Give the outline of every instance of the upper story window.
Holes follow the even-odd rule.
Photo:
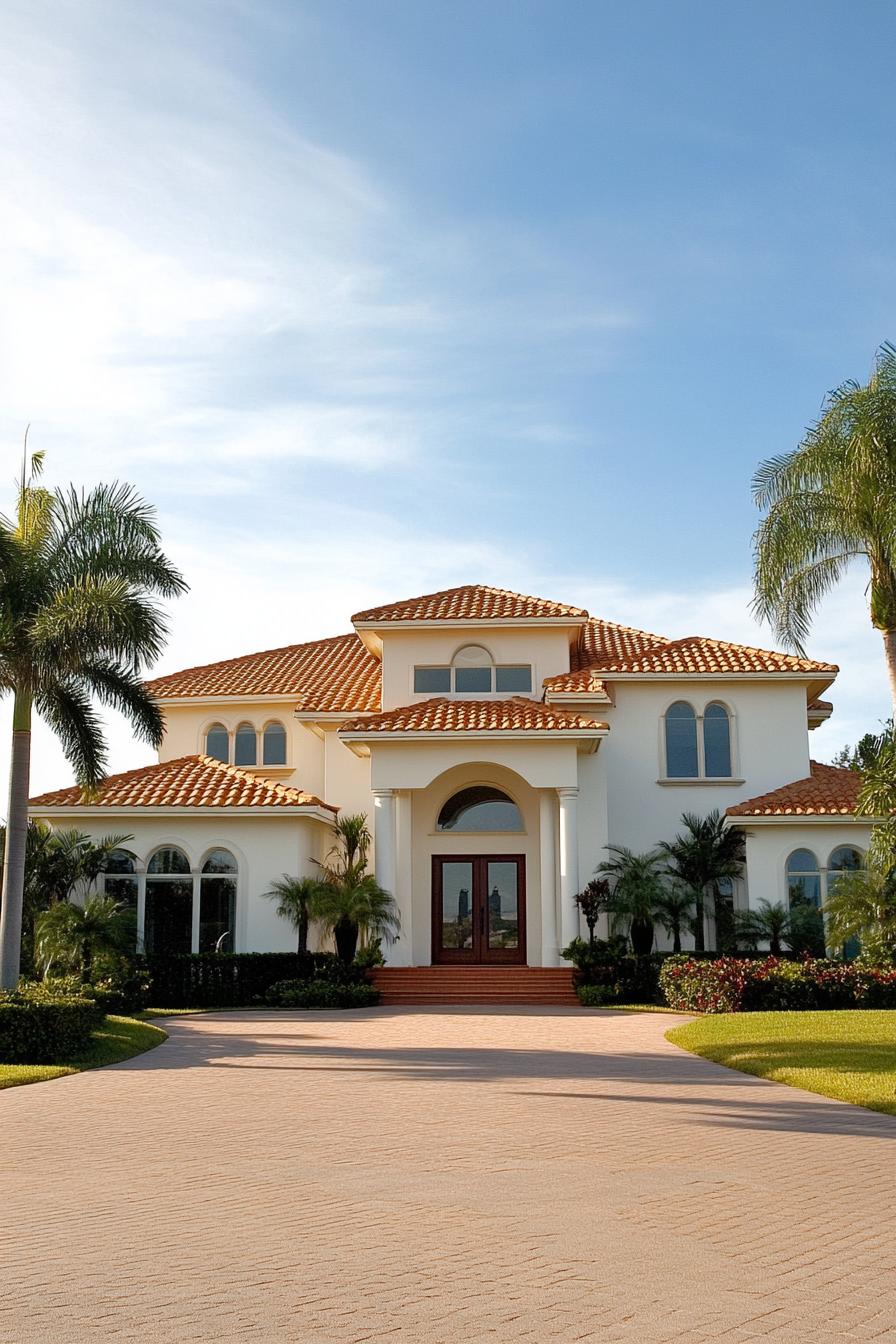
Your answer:
[[[205,754],[214,759],[227,763],[229,759],[229,734],[224,725],[218,723],[213,725],[207,730],[205,742]]]
[[[249,723],[241,723],[236,731],[234,749],[234,764],[238,766],[255,766],[257,762],[257,734],[254,726]]]
[[[729,779],[732,775],[731,717],[726,707],[718,702],[709,703],[699,716],[690,702],[678,701],[670,705],[664,716],[665,775],[669,779]]]
[[[285,765],[287,757],[286,729],[278,722],[272,722],[265,726],[263,734],[263,765]]]
[[[466,645],[458,650],[450,666],[416,666],[414,670],[414,691],[419,694],[440,695],[453,694],[476,695],[531,693],[532,688],[532,665],[518,664],[495,665],[487,649],[477,645]]]

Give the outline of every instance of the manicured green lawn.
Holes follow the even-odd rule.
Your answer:
[[[83,1055],[52,1065],[0,1064],[0,1089],[46,1080],[122,1061],[153,1048],[167,1038],[167,1033],[153,1025],[126,1017],[108,1016],[94,1032],[90,1048]]]
[[[665,1033],[668,1040],[700,1056],[742,1071],[896,1116],[896,1010],[851,1010],[815,1012],[771,1012],[709,1015]]]

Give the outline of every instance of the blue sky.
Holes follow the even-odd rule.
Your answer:
[[[896,10],[884,0],[843,3],[657,3],[341,0],[279,4],[8,1],[3,10],[0,162],[6,203],[0,225],[3,505],[26,421],[55,481],[130,478],[158,505],[166,541],[193,586],[174,610],[166,669],[344,630],[351,612],[375,601],[477,579],[582,603],[597,613],[672,635],[698,633],[771,644],[750,618],[751,473],[760,458],[792,447],[834,383],[867,374],[876,345],[893,336],[895,187],[890,110]],[[884,669],[857,573],[819,613],[811,649],[842,663],[835,721],[812,739],[822,758],[888,712]],[[69,776],[52,744],[39,738],[34,783],[49,786]],[[147,759],[113,721],[113,766]]]

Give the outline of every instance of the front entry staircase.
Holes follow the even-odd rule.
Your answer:
[[[413,967],[379,967],[372,972],[372,982],[381,992],[381,1002],[384,1006],[421,1005],[526,1005],[579,1006],[573,987],[570,968],[553,968],[485,965],[471,966],[436,965]]]

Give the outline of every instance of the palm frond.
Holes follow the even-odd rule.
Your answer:
[[[35,699],[35,706],[38,712],[59,739],[64,752],[80,784],[89,791],[95,789],[104,776],[107,759],[107,748],[103,737],[101,724],[88,695],[73,681],[61,680],[52,686],[41,688]]]

